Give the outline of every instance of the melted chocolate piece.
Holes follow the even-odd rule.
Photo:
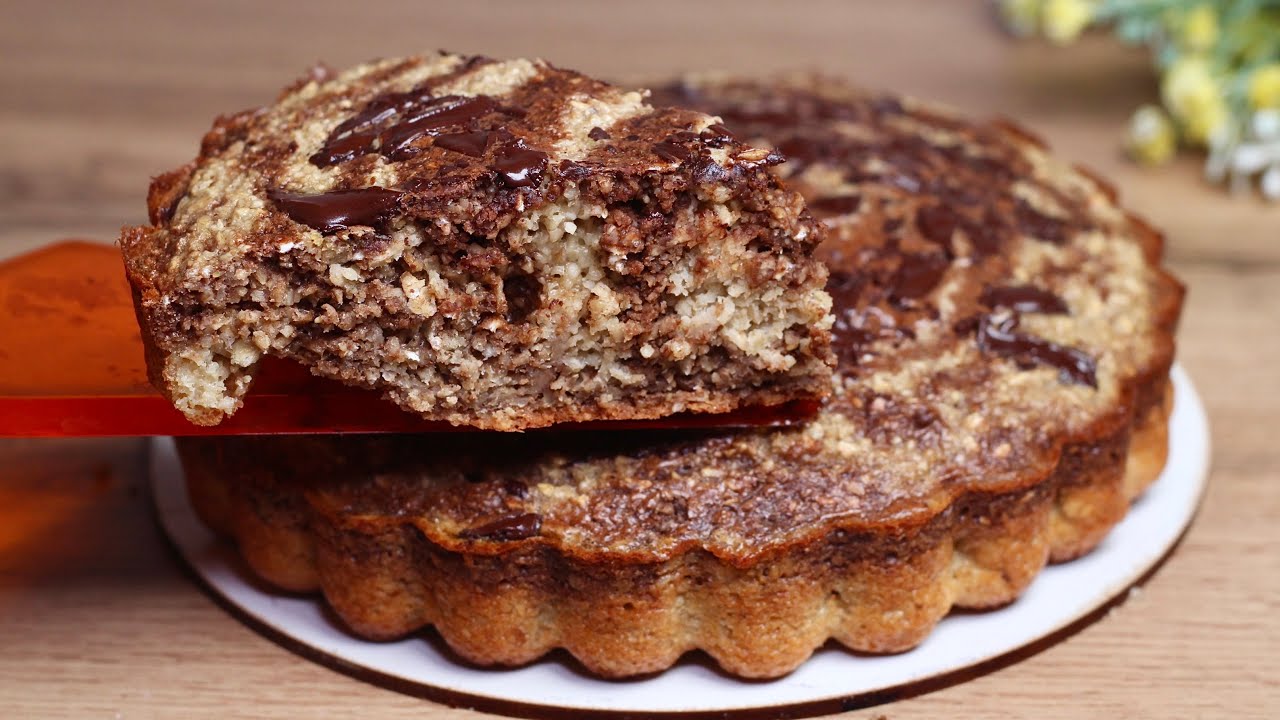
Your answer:
[[[894,277],[890,298],[897,303],[920,298],[928,294],[939,284],[951,264],[944,255],[933,253],[928,254],[903,254],[902,263]]]
[[[603,128],[596,126],[597,127],[592,127],[588,133],[588,137],[593,140],[600,141],[611,139],[611,135]]]
[[[869,279],[864,273],[843,269],[833,265],[830,269],[826,290],[832,298],[833,312],[838,315],[844,311],[856,308],[860,301],[864,290],[867,286]]]
[[[493,521],[480,526],[466,529],[459,532],[458,537],[470,540],[487,540],[501,542],[517,541],[537,536],[541,531],[542,517],[536,513],[524,513],[518,515],[510,516]]]
[[[849,319],[853,311],[837,314],[837,320],[832,329],[832,347],[837,358],[837,369],[844,369],[850,368],[858,364],[867,347],[876,339],[878,334],[868,329],[854,326]]]
[[[575,182],[580,181],[592,175],[596,168],[590,164],[568,160],[562,160],[557,164],[557,169],[560,176],[570,181]]]
[[[691,157],[692,153],[685,147],[670,140],[665,140],[654,145],[653,150],[659,157],[665,160],[678,163],[687,161]]]
[[[993,309],[1001,307],[1023,313],[1068,314],[1069,310],[1063,299],[1052,292],[1028,285],[998,287],[988,286],[984,288],[979,298],[979,302]]]
[[[415,153],[414,142],[423,136],[443,134],[447,130],[469,126],[473,122],[492,113],[516,114],[515,109],[501,106],[492,98],[483,95],[468,97],[453,95],[433,97],[431,84],[405,93],[391,93],[374,99],[361,111],[334,129],[318,152],[311,156],[310,163],[320,167],[328,167],[375,151],[392,160],[401,160]]]
[[[800,173],[811,164],[830,157],[829,147],[825,144],[806,137],[792,137],[777,143],[777,149],[791,166],[793,173]]]
[[[961,218],[955,211],[946,205],[934,204],[924,206],[918,209],[915,215],[915,225],[925,239],[951,251],[953,234],[959,225]]]
[[[374,98],[362,110],[338,125],[330,134],[322,148],[309,159],[311,163],[321,168],[343,162],[367,151],[376,138],[375,127],[400,113],[404,113],[432,99],[432,88],[428,85],[403,93],[390,93]]]
[[[376,138],[376,134],[369,132],[352,133],[341,138],[329,138],[320,150],[309,158],[310,163],[319,167],[325,167],[344,162],[366,153]]]
[[[840,367],[847,368],[856,365],[868,345],[876,339],[878,333],[872,328],[864,327],[857,308],[870,282],[870,278],[865,273],[842,270],[832,267],[826,288],[833,300],[833,312],[835,319],[832,329],[832,346]]]
[[[1079,350],[1051,342],[1028,334],[1015,332],[1019,321],[1015,314],[1001,318],[984,316],[978,320],[976,341],[982,350],[1012,359],[1021,367],[1026,368],[1036,365],[1047,365],[1058,370],[1062,378],[1070,382],[1097,388],[1095,360]]]
[[[715,123],[704,129],[700,135],[704,143],[709,147],[714,148],[718,148],[733,142],[738,138],[728,128],[721,124]]]
[[[485,131],[476,131],[474,132],[465,132],[440,135],[436,137],[434,143],[437,147],[474,157],[479,157],[483,156],[491,134]]]
[[[1031,237],[1054,244],[1063,244],[1068,238],[1069,226],[1067,222],[1047,215],[1037,210],[1022,198],[1018,198],[1015,202],[1014,210],[1015,220],[1020,230]]]
[[[503,279],[503,294],[507,305],[506,318],[509,323],[520,323],[526,321],[531,314],[539,307],[542,289],[540,281],[532,275],[521,273],[516,273]]]
[[[358,225],[372,226],[377,224],[395,211],[402,192],[374,186],[368,188],[337,191],[313,195],[298,194],[280,190],[269,190],[267,195],[279,208],[295,221],[323,232],[332,232]]]
[[[527,187],[536,183],[546,168],[548,156],[545,152],[528,148],[520,138],[509,138],[504,140],[495,148],[493,166],[505,183],[513,187]]]
[[[363,109],[334,128],[329,137],[332,140],[348,134],[367,129],[379,124],[401,112],[405,112],[433,98],[432,88],[424,86],[404,93],[388,93],[372,99]]]
[[[731,171],[722,167],[708,156],[697,163],[695,169],[695,177],[698,183],[707,184],[712,184],[726,182],[732,175]]]
[[[1000,253],[1007,235],[1004,223],[994,210],[988,208],[981,222],[974,222],[966,220],[963,224],[965,234],[969,241],[973,256],[978,259],[994,256]]]
[[[861,196],[854,194],[849,195],[829,196],[816,199],[807,203],[810,210],[819,215],[830,216],[843,215],[856,213],[861,205]]]
[[[427,135],[439,135],[445,130],[464,126],[468,123],[498,110],[498,106],[492,99],[485,96],[466,98],[455,96],[442,96],[416,110],[413,114],[390,126],[378,135],[379,144],[378,152],[393,160],[400,160],[417,152],[411,146],[418,139]]]

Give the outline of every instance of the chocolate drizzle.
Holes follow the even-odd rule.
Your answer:
[[[987,315],[978,320],[976,337],[978,345],[982,350],[1012,359],[1021,367],[1028,368],[1037,365],[1045,365],[1057,369],[1064,380],[1097,388],[1096,365],[1093,359],[1079,350],[1051,342],[1031,335],[1015,332],[1019,323],[1018,315],[993,316]]]
[[[541,516],[536,513],[525,513],[506,517],[475,527],[465,529],[458,533],[459,538],[470,540],[486,540],[498,542],[506,542],[522,540],[536,536],[540,533],[542,522]]]
[[[707,149],[722,148],[736,141],[735,136],[721,124],[713,124],[698,133],[687,130],[674,133],[652,146],[653,152],[662,160],[683,164],[698,159],[694,169],[701,182],[716,182],[722,179],[726,171],[710,157]],[[763,160],[764,164],[773,165],[782,162],[782,158],[775,152],[770,152]]]
[[[1069,308],[1061,298],[1051,292],[1029,285],[985,287],[979,297],[979,302],[993,309],[1002,308],[1013,313],[1000,315],[986,315],[977,319],[976,330],[977,343],[982,350],[1014,359],[1020,367],[1046,365],[1057,368],[1064,380],[1096,388],[1096,363],[1090,356],[1074,348],[1059,345],[1031,335],[1015,332],[1020,320],[1019,313],[1068,314]]]
[[[414,144],[419,138],[444,134],[448,130],[468,127],[472,122],[493,113],[506,110],[492,98],[483,95],[471,97],[448,95],[433,97],[430,86],[405,93],[393,93],[375,98],[363,110],[334,129],[318,152],[311,156],[310,162],[321,168],[347,161],[359,156],[376,152],[393,161],[403,160],[420,151]]]
[[[362,189],[344,190],[312,195],[300,194],[274,189],[268,191],[267,195],[279,208],[295,221],[323,232],[332,232],[354,226],[373,226],[388,218],[397,208],[402,192],[374,186]]]
[[[468,97],[454,95],[432,96],[432,89],[437,83],[432,82],[408,92],[387,94],[373,99],[365,108],[333,130],[320,150],[309,159],[314,165],[325,167],[344,162],[366,154],[377,153],[394,162],[405,160],[423,151],[426,147],[418,140],[432,136],[434,145],[444,150],[478,158],[492,151],[491,166],[497,177],[507,186],[519,188],[532,186],[539,180],[546,168],[548,156],[545,152],[532,148],[502,125],[485,129],[478,127],[480,121],[495,115],[511,118],[524,118],[527,113],[522,109],[503,105],[493,98],[483,95]]]

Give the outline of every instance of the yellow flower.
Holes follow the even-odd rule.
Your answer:
[[[1271,63],[1254,70],[1250,76],[1248,87],[1248,99],[1251,106],[1256,109],[1269,108],[1280,108],[1280,63]]]
[[[1043,0],[1001,0],[999,6],[1000,15],[1006,28],[1016,36],[1024,37],[1033,35],[1038,25],[1041,7]]]
[[[1140,163],[1146,165],[1157,165],[1168,161],[1174,154],[1176,147],[1176,137],[1173,125],[1165,112],[1155,105],[1144,105],[1135,112],[1130,122],[1126,147],[1130,156]]]
[[[1183,131],[1185,139],[1194,144],[1205,145],[1215,131],[1226,124],[1229,115],[1221,89],[1213,75],[1208,62],[1202,57],[1191,56],[1180,59],[1170,66],[1163,79],[1161,90],[1164,104],[1178,121]]]
[[[1192,8],[1182,22],[1178,39],[1182,47],[1192,51],[1203,52],[1212,48],[1218,40],[1219,32],[1218,14],[1212,5],[1208,3],[1202,3]]]
[[[1045,0],[1041,13],[1041,23],[1045,36],[1055,44],[1065,45],[1077,38],[1093,19],[1094,3],[1090,0]]]

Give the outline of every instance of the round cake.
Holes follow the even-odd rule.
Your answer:
[[[1095,547],[1164,464],[1173,340],[1184,289],[1160,266],[1161,235],[1117,205],[1115,190],[1091,174],[1052,158],[1041,141],[1006,121],[978,122],[909,99],[864,93],[838,83],[808,78],[767,82],[693,77],[654,94],[654,105],[674,104],[716,115],[743,141],[771,144],[789,159],[778,170],[827,227],[819,252],[829,267],[838,368],[831,397],[814,420],[798,427],[698,432],[481,434],[420,436],[185,439],[180,444],[193,501],[208,524],[233,539],[257,574],[288,591],[319,591],[354,633],[389,639],[432,625],[463,658],[482,664],[520,665],[563,647],[595,674],[616,677],[661,671],[690,650],[704,650],[730,673],[762,679],[787,674],[830,638],[857,652],[897,652],[916,646],[951,608],[991,608],[1015,599],[1047,562],[1069,560]]]

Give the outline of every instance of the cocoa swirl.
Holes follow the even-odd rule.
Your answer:
[[[557,140],[564,100],[605,90],[606,85],[569,72],[551,68],[503,97],[442,92],[449,83],[495,61],[478,55],[463,60],[455,69],[432,77],[405,91],[384,92],[357,102],[358,109],[329,132],[319,149],[308,157],[311,165],[321,168],[343,166],[344,184],[357,184],[361,157],[378,156],[391,163],[416,163],[403,172],[402,189],[415,192],[448,186],[448,182],[489,177],[511,190],[537,189],[548,176],[580,182],[594,175],[644,172],[650,167],[673,163],[686,168],[695,182],[737,183],[739,176],[711,157],[711,150],[726,148],[736,151],[745,148],[723,125],[713,124],[697,133],[692,129],[701,118],[695,113],[670,108],[643,114],[610,128],[592,127],[586,135],[596,144],[582,160],[551,163],[549,149]],[[766,165],[782,162],[781,156],[773,154],[753,164]],[[431,153],[435,147],[445,154]]]
[[[978,344],[982,349],[1012,359],[1022,367],[1045,365],[1055,368],[1070,382],[1080,383],[1097,388],[1096,365],[1093,359],[1077,349],[1059,345],[1031,335],[1016,332],[1019,318],[1015,315],[1009,315],[1002,318],[995,316],[984,316],[979,321],[976,335]]]
[[[1037,175],[1023,147],[1038,144],[1032,136],[1006,120],[972,123],[887,97],[830,97],[794,86],[728,82],[707,92],[695,82],[671,85],[656,92],[656,102],[688,105],[718,116],[738,136],[772,145],[787,158],[779,171],[798,185],[816,216],[827,219],[837,236],[823,249],[832,271],[828,289],[834,300],[836,348],[844,373],[856,375],[877,358],[937,352],[911,343],[918,323],[941,321],[984,353],[1013,360],[1017,367],[1049,366],[1057,369],[1065,382],[1096,386],[1096,362],[1079,349],[1061,346],[1016,329],[1019,313],[1067,314],[1067,305],[1049,289],[1007,283],[1011,257],[1021,242],[1061,246],[1095,226],[1086,200]],[[948,303],[952,319],[942,318],[938,295],[943,286],[953,287]],[[965,138],[962,142],[941,142],[939,135]]]

